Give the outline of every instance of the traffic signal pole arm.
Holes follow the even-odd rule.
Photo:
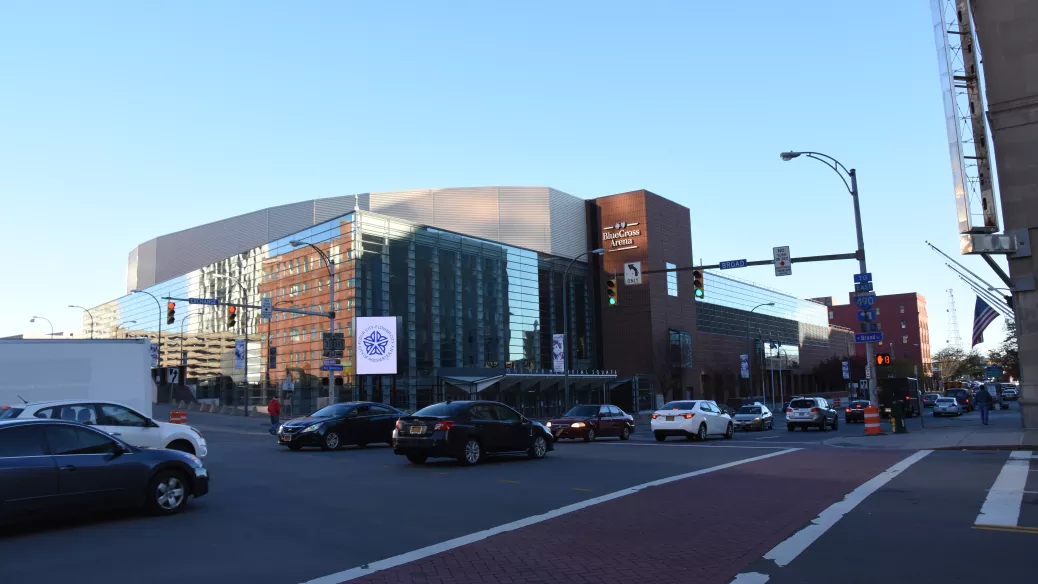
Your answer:
[[[313,311],[304,309],[288,308],[280,308],[274,307],[272,311],[279,312],[284,312],[329,318],[335,314],[334,311],[326,312]],[[234,306],[239,308],[256,309],[262,309],[262,306],[239,303],[229,303],[220,301],[215,304],[206,304],[210,306]],[[188,298],[167,297],[161,297],[167,300],[189,302]]]
[[[861,260],[859,255],[856,251],[855,253],[835,254],[815,256],[807,256],[790,258],[790,263],[801,263],[825,261],[844,260],[850,259],[855,260]],[[668,269],[642,270],[642,274],[662,273],[694,270],[717,269],[721,268],[719,264],[695,266],[680,267]],[[774,265],[774,259],[751,261],[747,262],[746,266],[753,266]]]

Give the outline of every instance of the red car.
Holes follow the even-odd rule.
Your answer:
[[[555,439],[567,438],[574,439],[580,438],[586,441],[593,441],[599,437],[618,437],[622,440],[629,439],[635,428],[634,418],[615,406],[609,405],[579,405],[574,407],[562,417],[553,419],[546,424]]]

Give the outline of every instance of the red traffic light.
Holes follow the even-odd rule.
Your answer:
[[[235,314],[236,312],[236,306],[229,306],[228,309],[229,314]]]

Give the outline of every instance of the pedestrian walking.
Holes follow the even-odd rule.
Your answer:
[[[976,391],[976,397],[975,397],[977,406],[980,411],[982,422],[984,425],[988,425],[989,413],[992,403],[992,398],[989,392],[983,386]]]
[[[280,420],[281,406],[280,402],[277,396],[275,395],[268,404],[267,409],[270,416],[271,426],[269,430],[269,434],[276,435]]]

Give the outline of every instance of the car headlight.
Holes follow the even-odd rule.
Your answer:
[[[545,425],[547,428],[551,428],[552,424],[549,420]]]
[[[761,419],[760,417],[756,417],[755,416],[754,421],[760,421]]]
[[[581,428],[585,427],[585,423],[581,422],[574,422],[576,423],[571,424],[571,428]]]
[[[303,430],[303,433],[311,432],[315,432],[316,431],[321,427],[322,423],[317,423],[311,425],[307,427]]]
[[[283,433],[284,427],[284,425],[282,424],[278,426],[277,433]]]

